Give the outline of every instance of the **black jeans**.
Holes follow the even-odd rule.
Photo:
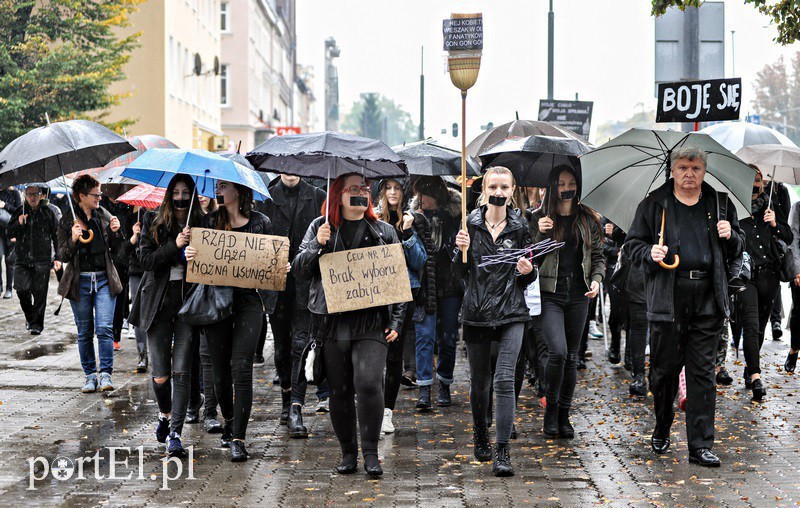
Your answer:
[[[206,336],[205,328],[199,329],[199,341],[200,345],[199,350],[202,373],[203,392],[205,397],[204,408],[204,419],[217,419],[217,409],[218,403],[214,387],[214,377],[211,357]]]
[[[409,342],[414,343],[416,338],[415,327],[413,317],[415,310],[415,305],[412,300],[408,305],[402,328],[396,340],[388,344],[388,349],[386,361],[386,368],[384,392],[384,407],[394,410],[400,387],[403,370],[403,359],[405,348],[405,344]]]
[[[505,324],[497,328],[464,326],[464,336],[470,369],[470,403],[474,427],[485,428],[493,390],[496,401],[495,420],[496,443],[508,444],[515,415],[516,400],[514,388],[516,368],[525,329],[525,322]],[[491,353],[495,345],[495,355]]]
[[[739,323],[743,330],[743,346],[746,365],[748,375],[761,374],[760,363],[760,350],[764,342],[765,330],[768,324],[776,295],[779,291],[779,281],[777,275],[770,268],[754,269],[753,276],[737,298]]]
[[[33,328],[43,329],[50,273],[50,262],[41,262],[28,265],[16,264],[16,277],[14,285],[27,323]]]
[[[612,286],[608,286],[608,298],[610,302],[610,312],[607,327],[610,332],[610,350],[620,353],[621,338],[622,332],[628,320],[628,304],[626,296]]]
[[[121,340],[121,336],[124,320],[128,318],[130,298],[129,293],[129,279],[127,274],[120,274],[120,281],[122,285],[122,291],[116,297],[113,325],[113,332],[114,342],[118,342]]]
[[[646,303],[627,302],[628,318],[628,325],[626,337],[626,349],[630,346],[630,350],[633,375],[645,374],[645,353],[648,340],[648,333],[649,323],[647,317]]]
[[[4,258],[5,264],[6,282],[5,289],[10,292],[14,284],[15,263],[16,259],[15,252],[15,243],[13,242],[3,233],[0,237],[0,258]],[[3,287],[2,272],[0,272],[0,290]]]
[[[538,384],[540,379],[541,374],[544,370],[547,359],[546,350],[546,346],[542,348],[544,351],[539,350],[542,343],[541,316],[531,316],[531,321],[526,324],[521,348],[519,353],[516,367],[514,388],[515,392],[515,400],[518,400],[524,382],[526,369],[526,364],[530,364],[535,374],[535,376]]]
[[[206,336],[209,352],[211,357],[215,392],[225,421],[233,421],[232,438],[244,441],[252,407],[253,393],[253,363],[263,321],[263,305],[256,290],[235,288],[234,292],[233,305],[233,315],[223,321],[206,326]]]
[[[657,429],[663,432],[669,431],[674,419],[674,401],[678,390],[680,373],[685,364],[687,395],[686,424],[689,449],[711,448],[714,442],[715,390],[715,360],[719,334],[724,321],[724,314],[717,307],[711,279],[693,280],[677,278],[675,283],[674,322],[651,321],[650,387],[654,400]]]
[[[274,359],[282,390],[286,391],[291,390],[291,403],[305,404],[307,385],[304,377],[300,380],[301,359],[304,348],[308,343],[312,318],[310,310],[297,308],[294,290],[284,293],[280,293],[275,312],[269,315],[269,322],[272,330],[274,341]]]
[[[170,431],[181,434],[190,397],[190,387],[194,341],[194,335],[190,325],[176,318],[183,301],[183,281],[169,281],[161,307],[147,332],[153,386],[160,412],[165,413],[172,412]],[[155,378],[168,378],[164,383],[156,383]],[[171,393],[169,378],[172,374]]]
[[[384,331],[380,329],[367,334],[359,340],[340,340],[337,336],[341,330],[325,343],[323,350],[323,357],[326,375],[330,390],[330,417],[334,431],[341,446],[343,455],[358,453],[357,424],[360,430],[362,454],[377,456],[384,407],[382,382],[387,353],[387,343],[366,337],[380,338]],[[354,403],[358,397],[358,406]]]
[[[582,277],[572,278],[563,278],[559,277],[555,293],[542,291],[542,331],[548,350],[548,359],[544,373],[547,403],[549,407],[571,408],[577,377],[577,356],[583,334],[590,301],[584,294],[586,290],[585,283]]]
[[[789,322],[791,338],[791,347],[795,352],[800,351],[800,287],[796,286],[793,281],[788,284],[790,284],[792,299],[792,305]]]

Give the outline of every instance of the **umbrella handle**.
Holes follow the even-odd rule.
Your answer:
[[[662,259],[659,263],[660,266],[668,270],[673,270],[677,268],[680,262],[679,254],[674,256],[674,263],[670,264],[665,263]],[[665,210],[662,210],[661,231],[659,241],[659,246],[663,246],[664,239],[665,225]]]
[[[94,232],[90,229],[88,230],[87,230],[89,234],[88,238],[85,238],[82,234],[78,239],[81,243],[86,244],[90,243],[92,241],[94,236]],[[76,219],[74,222],[76,225],[78,222]]]

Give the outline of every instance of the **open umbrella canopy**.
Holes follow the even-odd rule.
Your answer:
[[[226,158],[205,150],[193,149],[192,150],[155,148],[147,151],[126,167],[121,176],[158,187],[166,187],[175,174],[187,174],[195,180],[198,194],[214,199],[217,179],[243,185],[253,190],[254,199],[262,201],[269,198],[269,191],[261,178],[257,173]]]
[[[537,135],[532,136],[507,138],[486,151],[480,154],[483,171],[493,166],[504,166],[511,170],[518,185],[526,187],[546,187],[548,178],[553,168],[562,165],[568,165],[574,169],[577,176],[581,177],[581,167],[578,157],[588,152],[592,149],[582,140],[571,138]]]
[[[762,125],[745,122],[725,122],[713,125],[699,131],[710,136],[719,143],[731,152],[736,153],[743,147],[754,145],[769,144],[777,144],[796,147],[795,143],[783,134],[778,131]]]
[[[163,202],[165,196],[166,188],[153,186],[148,184],[140,184],[120,196],[117,201],[125,203],[134,206],[138,206],[149,209],[154,209],[159,207]]]
[[[366,178],[380,179],[390,177],[402,177],[408,174],[405,163],[394,151],[381,141],[337,132],[326,131],[315,133],[276,136],[266,141],[247,154],[247,158],[257,170],[296,175],[303,177],[325,178],[334,179],[342,174],[357,173],[361,174]]]
[[[393,149],[406,163],[409,175],[428,176],[461,176],[461,152],[438,145],[431,140],[425,141],[393,147]],[[467,177],[479,176],[480,165],[473,157],[467,156]]]
[[[759,167],[765,179],[796,185],[800,184],[800,148],[776,144],[765,144],[748,146],[742,148],[735,154],[745,162],[753,164]]]
[[[104,165],[123,154],[133,151],[134,147],[123,138],[100,124],[85,120],[71,120],[62,122],[50,123],[45,126],[34,129],[12,141],[0,153],[0,187],[35,181],[47,181],[71,172]]]
[[[472,156],[476,156],[486,151],[498,143],[508,138],[515,137],[523,137],[539,135],[570,138],[583,141],[582,137],[576,133],[557,124],[548,122],[529,120],[517,120],[496,127],[481,134],[471,141],[467,146],[466,153]]]
[[[94,176],[103,184],[137,184],[139,183],[120,176],[125,167],[147,150],[154,148],[179,148],[169,140],[161,136],[148,134],[126,138],[135,150],[118,157],[102,167],[83,170],[69,175],[75,178],[84,174],[90,174]]]
[[[606,217],[623,230],[628,231],[633,221],[638,204],[652,191],[661,186],[669,175],[669,159],[671,152],[680,147],[691,146],[704,150],[708,156],[705,180],[716,190],[728,193],[740,217],[749,217],[755,171],[706,134],[642,129],[632,129],[581,157],[583,171],[582,202]]]
[[[250,162],[246,158],[246,157],[238,152],[214,152],[223,157],[227,158],[251,170],[255,170]],[[268,187],[271,182],[278,176],[275,173],[259,171],[257,173],[261,178],[264,183]]]

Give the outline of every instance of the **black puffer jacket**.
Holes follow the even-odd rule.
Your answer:
[[[453,271],[456,278],[467,279],[461,314],[461,322],[465,325],[488,327],[496,327],[515,322],[526,322],[530,320],[529,310],[525,300],[524,291],[537,277],[535,269],[526,275],[516,275],[516,264],[496,264],[481,268],[476,266],[482,262],[484,256],[498,254],[507,249],[521,249],[532,243],[527,221],[517,210],[507,207],[507,225],[494,242],[484,222],[484,214],[487,208],[485,204],[470,213],[467,225],[470,238],[470,246],[466,263],[463,262],[462,252],[456,248],[450,253],[453,257]]]
[[[298,253],[292,263],[292,270],[297,277],[306,277],[310,279],[310,289],[308,309],[315,315],[329,316],[323,288],[319,264],[320,255],[347,250],[335,227],[331,226],[331,240],[323,246],[317,242],[317,233],[320,227],[325,221],[325,217],[319,217],[310,224]],[[388,328],[400,332],[405,315],[407,303],[400,303],[388,306],[375,307],[357,311],[342,313],[338,316],[350,319],[352,332],[354,336],[381,328]],[[356,239],[353,243],[361,248],[385,244],[399,243],[395,228],[381,220],[374,223],[368,222],[361,239]]]
[[[58,220],[55,213],[49,208],[47,200],[41,200],[39,206],[36,210],[31,210],[27,204],[13,213],[7,228],[7,238],[16,238],[16,246],[14,250],[16,257],[16,263],[22,265],[30,265],[34,263],[50,263],[54,258],[58,261]],[[26,224],[19,224],[19,218],[24,212],[28,215]]]

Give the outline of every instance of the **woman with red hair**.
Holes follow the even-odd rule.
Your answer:
[[[383,473],[377,453],[384,407],[383,390],[383,370],[386,363],[388,344],[396,340],[403,323],[406,307],[405,303],[340,313],[329,313],[323,289],[319,264],[319,256],[328,253],[387,244],[399,243],[395,228],[377,218],[372,206],[368,181],[358,174],[341,175],[331,184],[328,196],[329,203],[327,222],[325,217],[326,205],[322,206],[322,216],[310,224],[292,267],[298,277],[310,277],[309,310],[313,313],[312,333],[318,342],[323,342],[322,355],[330,391],[330,414],[332,425],[342,448],[342,461],[335,471],[341,474],[351,474],[357,471],[358,442],[356,432],[358,423],[361,431],[361,446],[366,473],[374,477]],[[357,394],[358,400],[357,409],[354,401]]]

